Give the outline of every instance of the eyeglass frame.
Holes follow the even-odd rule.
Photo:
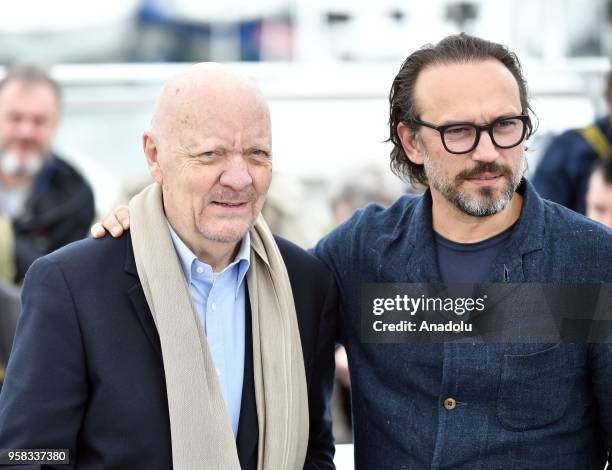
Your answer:
[[[503,116],[496,119],[486,125],[479,125],[469,122],[460,122],[438,126],[429,122],[416,119],[410,121],[415,124],[433,129],[439,132],[442,143],[446,151],[450,153],[460,155],[470,153],[478,146],[482,132],[487,131],[494,146],[504,149],[514,148],[522,142],[530,137],[531,133],[531,120],[529,115],[523,114],[514,116]],[[459,152],[450,150],[445,141],[444,134],[448,128],[465,125],[470,126],[476,129],[477,133],[473,146],[467,150]],[[521,137],[516,144],[508,146],[502,146],[497,144],[493,135],[493,127],[500,122],[510,119],[519,119],[523,124],[523,129]]]

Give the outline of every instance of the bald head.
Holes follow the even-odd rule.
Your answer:
[[[220,64],[208,62],[196,64],[172,78],[166,83],[157,101],[151,123],[151,132],[159,144],[170,143],[185,136],[185,131],[195,126],[206,132],[206,123],[213,120],[237,121],[241,116],[248,115],[252,118],[263,121],[270,125],[269,109],[264,97],[253,81]]]
[[[269,187],[272,171],[271,130],[269,110],[263,95],[251,81],[218,64],[207,63],[195,65],[168,81],[157,102],[149,131],[143,135],[143,147],[151,175],[162,187],[164,210],[171,225],[185,243],[199,258],[215,267],[224,266],[259,214]]]

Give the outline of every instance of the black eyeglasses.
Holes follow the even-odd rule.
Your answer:
[[[437,126],[431,123],[416,119],[412,121],[416,124],[437,130],[440,134],[443,146],[449,153],[458,154],[464,154],[473,151],[478,145],[482,131],[487,131],[493,143],[496,147],[505,149],[514,147],[518,145],[525,139],[528,129],[531,130],[531,122],[528,115],[516,115],[518,116],[501,117],[486,125],[481,126],[471,123],[456,123],[445,125]]]

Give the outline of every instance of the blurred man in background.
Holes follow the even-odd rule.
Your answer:
[[[612,158],[610,157],[596,164],[592,172],[589,182],[588,190],[586,196],[586,216],[611,228],[612,228]]]
[[[586,127],[579,129],[571,129],[561,134],[552,141],[541,160],[535,174],[533,183],[540,196],[563,205],[579,213],[585,214],[585,199],[589,178],[594,162],[608,158],[612,138],[611,115],[609,114]],[[612,71],[608,76],[605,98],[610,110],[612,102]]]
[[[9,69],[0,83],[0,278],[10,282],[20,282],[29,266],[35,259],[68,243],[84,237],[94,216],[94,197],[89,185],[75,169],[52,152],[51,144],[59,119],[61,95],[59,85],[43,71],[33,66],[24,65]]]

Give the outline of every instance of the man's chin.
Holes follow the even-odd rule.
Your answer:
[[[240,224],[240,226],[230,227],[212,227],[204,225],[201,225],[198,229],[201,235],[208,240],[219,243],[237,243],[241,241],[252,226],[254,224]]]
[[[481,190],[477,196],[472,196],[460,195],[453,201],[451,201],[459,210],[469,215],[476,217],[486,217],[491,216],[503,211],[507,206],[511,200],[504,194],[501,194],[497,191],[492,191],[486,190],[486,194],[483,194],[484,191],[481,187]]]
[[[243,238],[246,233],[241,235],[227,234],[219,233],[201,232],[204,237],[205,238],[210,241],[218,243],[230,244],[234,244],[240,242]]]

